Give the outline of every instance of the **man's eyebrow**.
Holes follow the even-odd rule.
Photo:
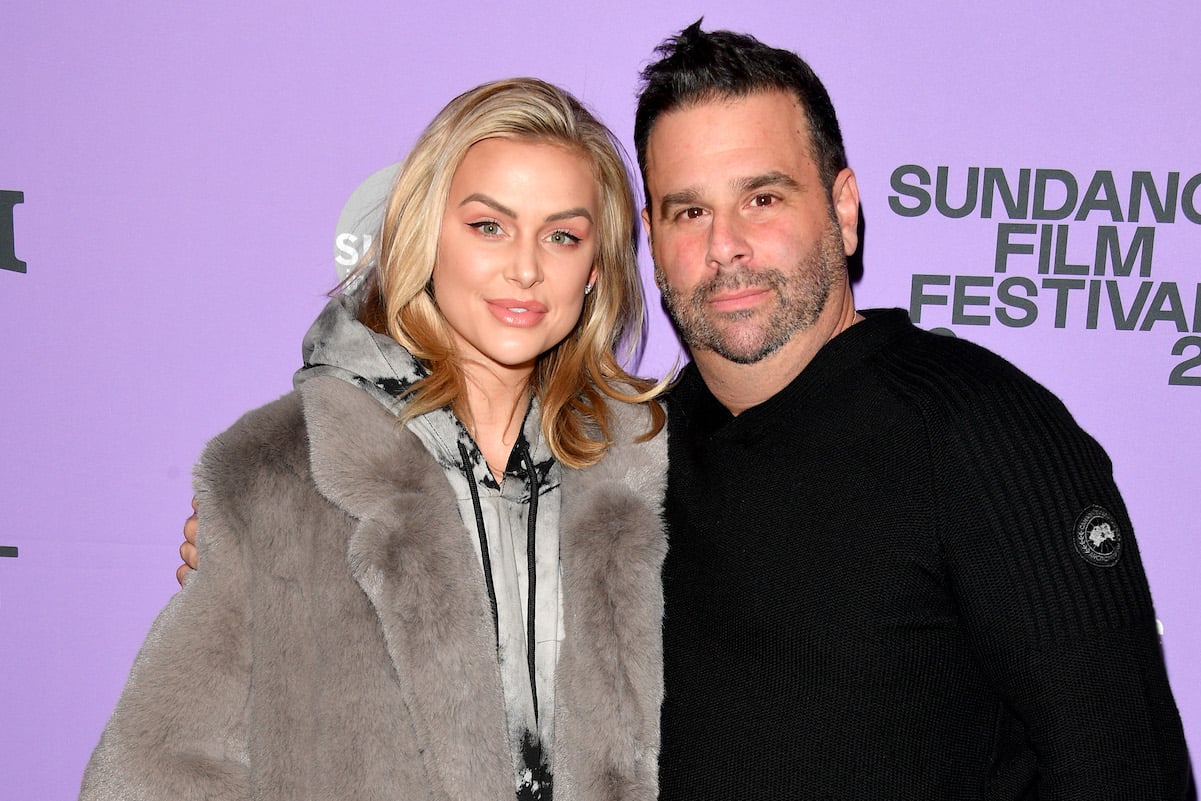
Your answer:
[[[516,212],[487,195],[480,193],[473,193],[462,200],[459,205],[461,207],[471,202],[478,202],[483,204],[506,216],[516,219],[518,216]]]
[[[752,191],[767,187],[776,186],[788,189],[795,190],[800,188],[799,183],[788,174],[778,171],[773,171],[735,180],[732,185],[736,191],[743,192]]]
[[[698,189],[690,188],[674,192],[668,193],[661,198],[659,206],[660,214],[660,219],[667,219],[669,210],[674,207],[687,206],[696,204],[701,196]]]

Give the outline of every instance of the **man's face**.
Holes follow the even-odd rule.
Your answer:
[[[656,281],[684,341],[693,351],[708,350],[740,365],[758,362],[786,345],[796,333],[814,326],[833,290],[846,282],[846,255],[856,248],[858,193],[849,169],[835,180],[834,196],[821,180],[811,150],[807,119],[795,98],[783,92],[763,92],[741,98],[721,99],[663,114],[654,124],[647,145],[646,169],[651,207],[642,211],[655,263]]]

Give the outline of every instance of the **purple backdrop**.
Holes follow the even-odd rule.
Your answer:
[[[488,79],[521,74],[543,76],[576,92],[629,140],[637,70],[661,38],[705,13],[707,26],[743,29],[802,53],[818,68],[836,101],[862,191],[867,233],[859,305],[908,305],[927,327],[947,327],[1005,354],[1057,392],[1113,457],[1152,583],[1173,683],[1191,743],[1201,742],[1201,652],[1196,565],[1201,556],[1196,500],[1201,464],[1201,178],[1201,86],[1182,55],[1195,52],[1201,8],[1194,0],[1172,0],[1147,11],[1108,1],[1073,10],[1024,0],[983,8],[934,1],[892,10],[870,1],[830,4],[760,3],[745,11],[672,0],[658,4],[460,3],[453,11],[378,2],[213,2],[193,9],[152,4],[9,4],[0,19],[0,353],[0,546],[18,547],[18,558],[0,557],[0,800],[70,798],[152,617],[174,591],[175,546],[188,509],[190,468],[204,442],[243,412],[288,390],[303,332],[335,278],[335,222],[355,186],[402,155],[424,123],[455,93]],[[641,370],[660,374],[676,359],[675,340],[659,315]],[[1142,180],[1159,193],[1132,205],[1129,194]]]

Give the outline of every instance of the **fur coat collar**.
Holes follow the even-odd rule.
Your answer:
[[[311,442],[313,479],[320,492],[358,521],[347,548],[353,574],[377,612],[388,651],[399,675],[411,677],[404,690],[432,776],[447,777],[447,798],[474,798],[471,785],[488,775],[502,794],[512,788],[490,611],[476,559],[442,475],[412,435],[379,416],[379,426],[346,426],[345,420],[377,417],[378,404],[364,394],[327,378],[313,378],[301,389]],[[666,547],[656,499],[662,498],[665,464],[661,441],[638,445],[632,442],[646,418],[632,409],[616,408],[621,438],[601,464],[586,470],[564,470],[561,550],[566,634],[557,671],[556,795],[560,798],[654,798],[654,785],[632,794],[610,784],[629,782],[628,791],[655,774],[659,706],[661,699],[661,600],[659,569]],[[409,439],[406,459],[395,459],[395,438]],[[447,647],[454,642],[473,643],[466,649]]]

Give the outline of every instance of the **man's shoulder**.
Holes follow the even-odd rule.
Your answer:
[[[703,397],[711,397],[704,381],[695,362],[689,361],[676,375],[668,390],[662,397],[669,410],[676,409],[693,404]]]
[[[891,368],[899,376],[911,383],[920,385],[924,380],[934,386],[945,383],[960,385],[965,389],[974,388],[982,389],[999,384],[1038,385],[1035,381],[1006,358],[985,347],[947,332],[935,332],[922,329],[910,323],[889,345],[878,352],[875,362],[883,368]]]
[[[952,334],[931,332],[909,324],[870,360],[870,368],[899,396],[917,404],[929,412],[956,415],[971,411],[982,412],[998,404],[1026,404],[1056,415],[1067,415],[1066,409],[1055,395],[1006,358],[985,347]]]
[[[879,352],[884,359],[900,363],[912,362],[916,365],[931,366],[937,374],[971,373],[979,370],[983,376],[1018,370],[1008,360],[987,348],[944,329],[926,330],[912,323],[906,313],[901,309],[864,310],[865,319],[862,324],[866,327],[875,326],[888,331],[891,335]]]

